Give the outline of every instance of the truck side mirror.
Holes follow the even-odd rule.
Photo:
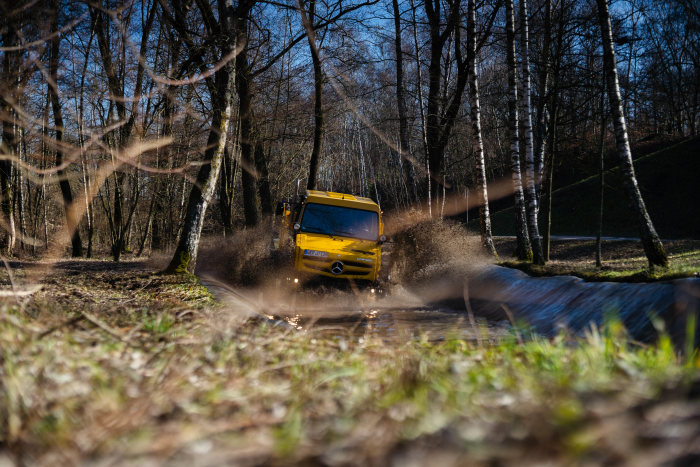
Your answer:
[[[299,231],[301,226],[300,225],[299,223],[295,223],[293,226],[293,230],[296,232],[298,232]]]
[[[387,237],[385,235],[381,235],[379,238],[378,244],[380,245],[386,242],[387,241]]]

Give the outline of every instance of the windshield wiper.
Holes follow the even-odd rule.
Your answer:
[[[333,232],[333,234],[341,236],[356,237],[357,235],[353,232],[344,231],[340,230],[337,230]]]
[[[364,235],[361,233],[354,232],[340,231],[337,230],[332,233],[334,234],[328,234],[331,235],[335,235],[359,239],[367,241],[376,241],[376,238],[371,236],[367,236],[370,234]]]
[[[323,229],[319,229],[311,227],[306,227],[302,226],[301,229],[302,232],[312,233],[316,233],[328,235],[332,235],[327,232],[322,230]]]

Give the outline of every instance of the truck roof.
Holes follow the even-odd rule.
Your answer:
[[[347,207],[358,209],[374,211],[380,214],[381,210],[377,203],[369,198],[356,196],[349,194],[326,191],[312,190],[307,190],[306,195],[307,193],[306,203],[312,202],[320,204],[324,204]]]

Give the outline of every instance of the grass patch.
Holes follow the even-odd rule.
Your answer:
[[[509,260],[498,263],[503,266],[515,268],[537,277],[561,275],[571,275],[590,281],[631,282],[649,282],[664,281],[688,277],[697,277],[700,273],[700,240],[678,240],[665,242],[665,246],[669,259],[669,267],[650,269],[640,243],[629,241],[611,241],[603,243],[603,268],[598,268],[595,264],[595,240],[556,240],[552,243],[551,260],[543,266],[521,261]],[[496,242],[499,250],[507,252],[515,247],[515,239],[499,238]]]
[[[665,281],[689,277],[697,277],[700,270],[697,266],[687,266],[672,265],[668,268],[611,270],[602,269],[598,270],[590,270],[572,269],[567,266],[556,264],[550,264],[542,266],[522,261],[503,261],[500,265],[517,269],[536,277],[541,277],[561,275],[569,275],[593,282],[650,282]]]
[[[679,356],[665,337],[655,346],[630,345],[620,324],[575,339],[565,334],[551,340],[532,338],[521,344],[515,334],[488,344],[448,338],[434,343],[423,338],[389,342],[374,334],[300,332],[258,321],[239,326],[229,310],[215,304],[204,287],[188,276],[160,276],[142,265],[128,270],[83,273],[59,267],[29,303],[7,303],[0,310],[0,457],[27,464],[103,462],[108,463],[160,463],[176,457],[184,462],[239,464],[386,464],[435,459],[454,464],[535,462],[564,463],[634,462],[640,451],[655,463],[672,462],[693,445],[683,428],[696,422],[697,405],[692,399],[700,387],[700,360],[695,353]],[[650,437],[658,436],[664,442],[648,444]]]

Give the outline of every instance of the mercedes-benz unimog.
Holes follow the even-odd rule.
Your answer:
[[[365,281],[377,283],[381,266],[381,248],[386,239],[384,235],[380,206],[370,199],[347,194],[323,191],[310,190],[295,203],[281,203],[277,212],[282,215],[282,222],[291,232],[294,237],[294,268],[301,275],[306,274]]]

